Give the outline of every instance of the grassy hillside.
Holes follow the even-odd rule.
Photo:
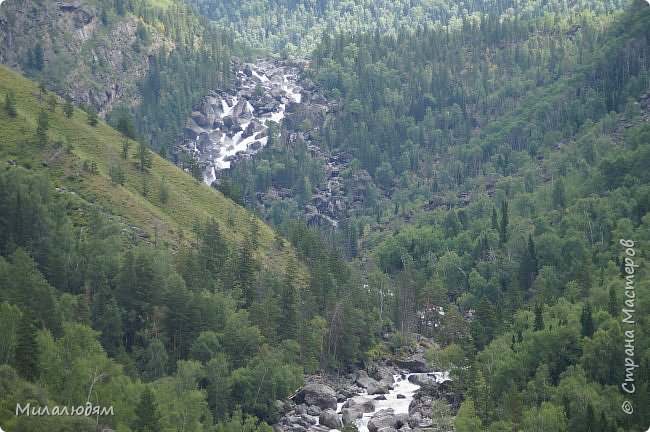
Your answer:
[[[63,102],[59,97],[53,112],[46,101],[53,95],[43,95],[36,85],[8,68],[0,65],[0,98],[4,102],[7,94],[13,93],[17,115],[12,118],[3,108],[0,112],[0,159],[5,169],[17,165],[48,173],[54,185],[61,190],[69,192],[81,206],[96,206],[105,213],[121,217],[144,232],[145,238],[150,241],[157,240],[169,244],[192,241],[192,227],[199,221],[203,221],[213,215],[219,222],[226,238],[232,243],[242,240],[251,232],[253,218],[251,214],[231,201],[215,190],[199,182],[170,163],[150,151],[151,168],[143,173],[139,167],[137,142],[129,141],[128,157],[124,160],[122,153],[124,138],[117,132],[100,121],[95,127],[88,124],[88,114],[75,108],[72,118],[67,119],[62,109]],[[258,257],[268,258],[259,261],[269,268],[284,264],[291,252],[288,248],[277,249],[273,231],[259,221]],[[40,144],[36,134],[38,116],[42,108],[47,113],[49,126],[46,145]],[[125,176],[123,185],[114,184],[108,172],[119,167]],[[161,189],[166,189],[168,198],[164,204],[161,194]]]

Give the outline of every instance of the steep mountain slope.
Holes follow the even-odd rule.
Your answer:
[[[150,168],[140,171],[139,146],[100,121],[95,127],[88,124],[88,114],[76,108],[70,120],[63,112],[63,101],[55,97],[56,106],[52,112],[49,104],[52,94],[42,94],[38,86],[8,68],[1,66],[0,91],[3,97],[12,93],[17,114],[14,118],[2,110],[0,128],[0,157],[6,166],[14,165],[27,166],[35,170],[47,172],[56,187],[74,194],[83,206],[96,206],[105,213],[122,217],[139,230],[148,242],[161,241],[171,245],[181,242],[192,241],[194,225],[213,215],[224,228],[224,235],[234,244],[249,235],[254,218],[246,211],[216,191],[202,184],[147,149],[147,158],[151,161]],[[278,266],[282,269],[291,253],[287,250],[279,253],[274,245],[274,233],[265,225],[259,222],[259,255],[269,267]],[[36,134],[38,118],[41,111],[48,117],[47,141],[41,144]],[[127,157],[123,158],[124,142],[128,142]]]
[[[182,2],[145,0],[108,2],[92,0],[77,0],[71,3],[28,0],[6,1],[0,10],[0,62],[20,71],[63,97],[69,95],[75,103],[93,107],[103,118],[105,114],[114,126],[124,113],[135,117],[136,132],[144,136],[152,147],[170,149],[193,103],[207,89],[227,84],[231,77],[229,64],[233,44],[228,36]],[[184,80],[190,74],[194,79]]]

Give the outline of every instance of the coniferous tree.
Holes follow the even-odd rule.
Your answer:
[[[139,166],[140,171],[144,172],[152,167],[152,159],[149,148],[143,140],[140,140],[138,146],[137,158]]]
[[[254,283],[254,277],[255,265],[252,253],[252,246],[249,240],[245,240],[241,242],[237,256],[236,267],[236,279],[235,284],[241,291],[245,305],[249,306],[255,300]]]
[[[49,119],[47,114],[45,110],[41,109],[38,116],[36,133],[40,144],[44,146],[47,142],[47,131],[49,127]]]
[[[508,215],[508,204],[505,199],[502,203],[501,212],[502,210],[501,220],[499,228],[500,239],[500,243],[503,244],[507,242],[507,230],[509,222]]]
[[[616,318],[620,309],[620,306],[617,299],[616,292],[615,288],[613,286],[609,289],[608,312],[611,316]]]
[[[582,257],[578,271],[577,279],[580,286],[583,297],[587,298],[589,296],[592,286],[591,258],[586,254]]]
[[[134,419],[132,427],[135,432],[161,432],[160,415],[155,398],[155,396],[148,386],[146,386],[135,409],[136,418]]]
[[[535,331],[539,331],[544,329],[543,310],[542,305],[538,303],[538,304],[535,305],[534,310],[534,321],[533,328]]]
[[[74,107],[72,102],[72,98],[68,95],[66,95],[64,100],[63,111],[66,117],[70,119],[73,116],[74,112]]]
[[[39,42],[37,42],[34,48],[33,53],[33,67],[38,70],[41,71],[44,67],[45,62],[44,55],[44,50],[42,44]]]
[[[87,110],[87,123],[91,126],[95,127],[98,123],[98,119],[97,114],[95,108],[91,106]]]
[[[17,340],[14,354],[16,369],[20,376],[27,380],[32,381],[38,377],[38,366],[37,362],[38,354],[38,347],[36,339],[36,331],[31,318],[28,313],[24,312],[19,325],[17,333]]]
[[[582,335],[584,337],[592,337],[594,332],[594,326],[591,307],[588,302],[582,309],[581,317]]]
[[[535,246],[531,236],[529,234],[527,248],[520,262],[519,272],[520,284],[523,290],[527,290],[532,287],[538,271],[537,266],[538,266]]]
[[[15,98],[14,94],[11,91],[7,93],[5,97],[4,108],[7,114],[11,117],[16,117],[17,113],[15,105]]]

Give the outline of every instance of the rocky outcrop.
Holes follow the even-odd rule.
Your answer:
[[[44,69],[48,74],[55,74],[54,79],[62,80],[63,86],[55,90],[61,96],[69,94],[77,104],[93,105],[102,116],[118,101],[132,102],[139,97],[136,82],[144,77],[149,67],[149,56],[159,50],[163,43],[163,36],[152,27],[150,43],[136,51],[132,47],[136,39],[138,22],[135,18],[127,15],[110,28],[102,22],[101,13],[95,2],[76,0],[64,2],[25,0],[23,1],[5,1],[0,9],[0,46],[8,48],[0,50],[0,62],[22,72],[27,65],[28,51],[33,50],[38,41],[43,49]],[[96,42],[99,37],[102,43]]]

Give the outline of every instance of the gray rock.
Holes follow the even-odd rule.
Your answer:
[[[300,391],[296,397],[296,402],[301,403],[303,402],[309,406],[316,405],[323,409],[336,409],[337,405],[336,392],[330,387],[324,384],[312,383],[304,386]]]
[[[380,382],[388,384],[392,384],[395,382],[394,377],[393,371],[388,368],[384,366],[380,366],[375,369],[371,375],[375,379]],[[338,171],[337,171],[335,176],[338,176]]]
[[[321,413],[322,412],[321,408],[315,405],[311,406],[310,405],[307,409],[307,414],[314,416],[319,416]]]
[[[190,117],[187,121],[183,130],[184,137],[187,139],[192,140],[196,139],[200,133],[204,132],[203,128],[199,127]]]
[[[320,414],[319,419],[320,423],[332,429],[340,429],[343,425],[341,420],[338,415],[334,410],[330,409],[326,409]]]
[[[423,373],[427,372],[426,363],[423,353],[416,353],[411,356],[403,359],[394,360],[393,363],[397,366],[408,370],[415,373]]]
[[[345,425],[351,423],[352,423],[357,419],[362,418],[363,414],[362,410],[358,408],[344,408],[341,410],[342,418],[342,423]]]
[[[434,388],[437,386],[437,382],[435,376],[431,376],[425,373],[420,373],[416,374],[413,374],[408,377],[409,382],[416,384],[423,388],[429,389],[430,388]]]
[[[359,409],[365,413],[373,412],[375,409],[375,402],[371,399],[361,396],[357,396],[348,400],[343,406],[343,408],[352,408]]]
[[[253,122],[250,122],[243,132],[241,137],[244,139],[249,137],[253,135],[255,131],[255,126]]]
[[[400,413],[395,415],[396,423],[396,429],[400,429],[404,426],[409,424],[409,415],[406,413]]]
[[[384,394],[388,393],[388,388],[384,385],[378,382],[373,380],[373,381],[368,383],[367,390],[369,395]]]
[[[355,372],[352,376],[354,380],[355,383],[364,388],[368,388],[368,386],[372,383],[377,385],[377,381],[372,378],[370,378],[366,372],[362,370]]]
[[[209,127],[212,123],[213,122],[209,122],[207,118],[202,112],[194,111],[191,115],[192,120],[199,126],[205,128]]]
[[[395,428],[397,425],[397,421],[395,417],[394,410],[390,408],[388,409],[381,410],[374,415],[370,420],[367,425],[370,432],[377,432],[383,428]]]

